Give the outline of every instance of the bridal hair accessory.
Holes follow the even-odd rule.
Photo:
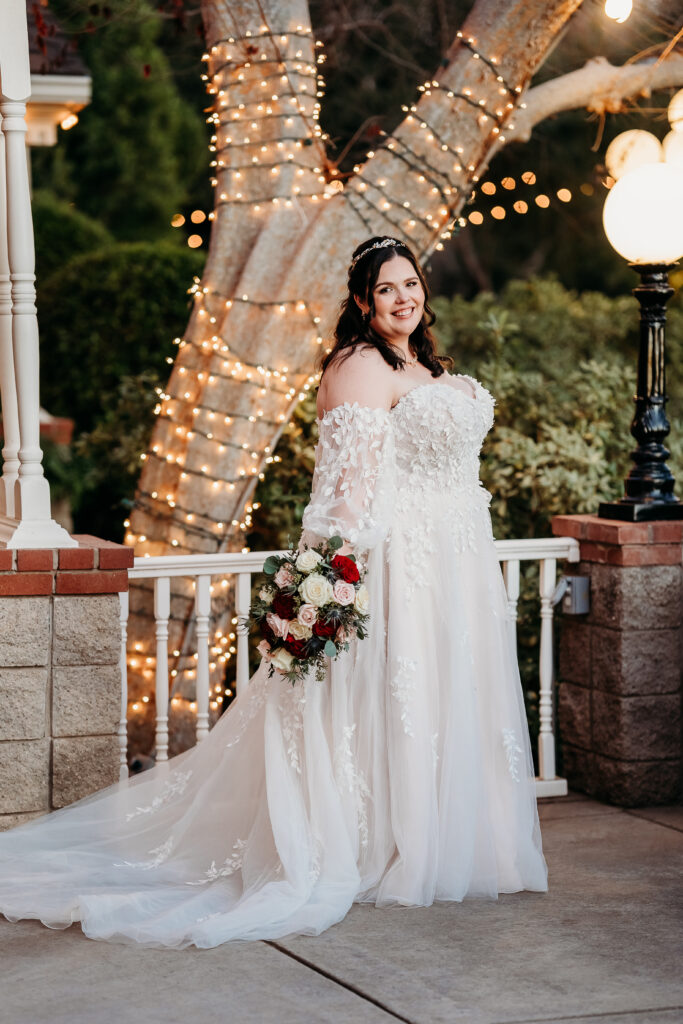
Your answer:
[[[325,680],[327,659],[334,659],[343,650],[348,650],[352,638],[364,639],[367,635],[365,626],[369,618],[369,595],[354,557],[336,554],[343,544],[342,537],[334,536],[318,545],[267,557],[262,570],[269,578],[250,607],[249,615],[240,621],[240,630],[247,630],[250,622],[255,625],[263,638],[258,646],[258,651],[269,665],[269,677],[278,669],[293,685],[314,669],[317,681]]]
[[[356,263],[367,254],[373,250],[390,246],[399,246],[405,244],[400,241],[392,238],[385,238],[384,240],[377,242],[360,252],[352,261],[350,267],[351,271],[355,267]]]

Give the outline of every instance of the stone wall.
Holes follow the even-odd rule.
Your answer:
[[[553,533],[579,539],[582,562],[568,571],[590,576],[591,607],[588,616],[561,616],[560,627],[558,700],[558,728],[563,772],[571,787],[624,807],[673,802],[681,799],[682,744],[681,727],[681,699],[683,620],[683,522],[624,523],[586,515],[554,517]]]
[[[57,550],[0,551],[0,830],[70,803],[119,779],[120,755],[117,733],[121,711],[119,591],[128,587],[127,567],[132,564],[132,550],[88,537],[77,537],[79,548]]]

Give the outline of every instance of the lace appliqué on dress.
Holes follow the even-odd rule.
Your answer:
[[[415,675],[417,666],[417,662],[413,659],[399,655],[396,660],[399,666],[390,683],[390,689],[392,697],[400,707],[400,719],[402,723],[404,733],[409,736],[414,737],[413,725],[410,711],[410,707],[416,687]]]
[[[291,767],[300,775],[302,770],[300,748],[304,725],[303,719],[306,700],[303,686],[293,686],[289,683],[286,683],[280,698],[278,708],[281,714],[282,730],[282,735],[286,746],[287,754]]]
[[[252,679],[247,690],[247,700],[246,707],[231,709],[231,714],[237,723],[237,730],[232,739],[225,744],[226,748],[234,746],[241,740],[249,724],[264,705],[267,699],[269,679],[266,674],[261,680]]]
[[[507,761],[508,772],[515,782],[520,782],[519,765],[520,756],[522,753],[522,749],[517,742],[515,731],[509,728],[502,729],[503,745]]]
[[[393,437],[391,416],[386,409],[365,407],[354,403],[345,402],[327,412],[319,423],[319,434],[311,498],[303,514],[302,527],[320,537],[327,538],[337,534],[360,549],[372,547],[385,536],[389,525],[394,477]]]
[[[185,882],[189,885],[204,885],[223,877],[229,877],[241,869],[244,856],[244,852],[247,846],[247,840],[238,839],[233,846],[231,855],[226,858],[221,867],[217,866],[214,860],[205,873],[205,878],[198,880]]]
[[[367,848],[369,841],[369,830],[367,808],[367,802],[370,795],[370,791],[364,775],[358,768],[353,754],[352,743],[356,728],[356,723],[343,727],[342,738],[337,746],[334,759],[335,777],[339,785],[355,796],[359,837],[361,848]]]
[[[189,780],[192,775],[192,770],[185,772],[176,770],[171,773],[170,778],[166,780],[162,792],[152,800],[150,804],[146,806],[140,806],[126,814],[126,822],[142,814],[154,813],[164,806],[175,797],[183,794]]]
[[[158,867],[167,860],[173,850],[174,842],[173,838],[169,837],[163,844],[147,852],[152,856],[152,860],[142,861],[126,861],[114,863],[113,867],[127,867],[142,870],[151,870]]]

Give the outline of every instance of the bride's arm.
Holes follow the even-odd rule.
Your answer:
[[[325,375],[325,386],[319,397],[320,431],[311,499],[303,515],[304,541],[311,542],[310,534],[324,538],[339,534],[345,542],[341,552],[357,554],[374,546],[385,536],[388,529],[394,466],[392,421],[390,413],[393,383],[390,369],[379,354],[372,350],[366,355],[356,351],[338,366],[329,368]]]

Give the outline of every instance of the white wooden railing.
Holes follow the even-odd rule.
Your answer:
[[[261,572],[267,555],[282,552],[249,552],[243,553],[206,554],[136,558],[129,575],[130,580],[150,579],[154,580],[154,602],[156,647],[155,688],[156,710],[156,761],[168,760],[169,661],[168,634],[171,600],[171,578],[193,579],[195,596],[196,678],[196,741],[201,742],[209,733],[210,665],[210,617],[212,577],[236,576],[235,617],[247,615],[250,603],[252,574]],[[536,784],[537,796],[566,795],[567,782],[556,775],[554,720],[553,594],[556,584],[558,559],[579,560],[579,544],[574,538],[551,538],[495,541],[495,545],[506,585],[510,628],[516,636],[517,606],[520,593],[520,564],[531,559],[540,563],[539,590],[540,601],[539,706],[540,727],[538,745],[539,773]],[[128,709],[127,652],[128,593],[121,593],[121,717],[119,725],[121,777],[127,777],[127,713]],[[235,640],[236,660],[236,689],[238,694],[249,682],[248,635],[237,631]]]

